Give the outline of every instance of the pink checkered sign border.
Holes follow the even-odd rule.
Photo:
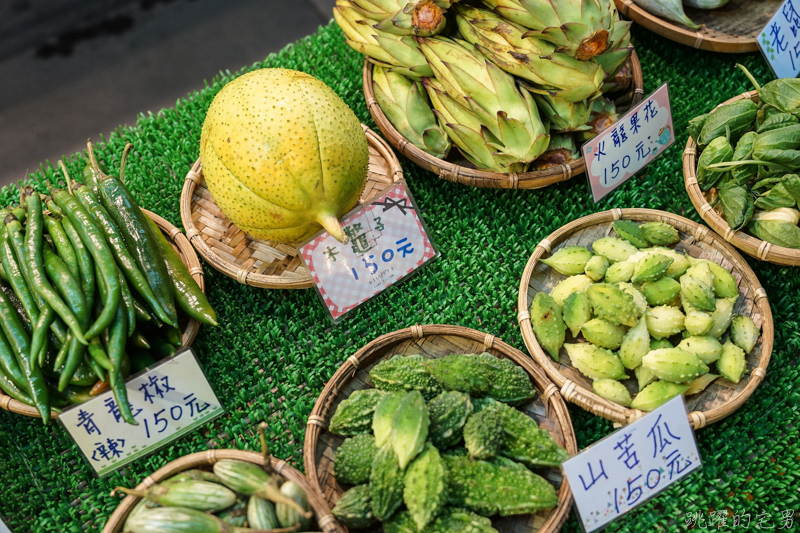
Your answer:
[[[399,181],[372,203],[350,214],[340,221],[350,240],[347,244],[342,244],[325,231],[300,247],[301,255],[312,276],[316,288],[324,304],[335,322],[379,293],[402,280],[438,256],[438,252],[429,237],[417,210],[416,205],[404,181]]]

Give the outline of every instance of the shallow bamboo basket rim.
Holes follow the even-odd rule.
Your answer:
[[[747,370],[738,385],[719,377],[700,394],[686,397],[689,421],[694,429],[699,429],[726,417],[742,406],[765,377],[774,342],[774,324],[766,293],[753,271],[739,253],[707,228],[683,217],[663,211],[647,209],[613,209],[583,217],[561,227],[539,243],[526,264],[520,285],[518,303],[518,318],[524,341],[530,353],[560,389],[565,399],[592,413],[622,425],[635,421],[646,413],[605,400],[594,393],[591,380],[572,367],[564,348],[559,355],[560,362],[556,362],[539,345],[532,328],[529,309],[535,294],[566,277],[538,261],[544,256],[564,246],[580,245],[588,247],[593,240],[612,234],[611,223],[616,220],[625,219],[639,222],[660,221],[670,224],[679,231],[681,242],[672,247],[695,257],[710,259],[730,271],[739,284],[740,295],[733,313],[751,316],[757,326],[761,325],[761,335],[759,341],[747,357]],[[567,342],[574,340],[567,330]]]
[[[156,223],[176,250],[189,271],[204,293],[205,287],[203,271],[199,261],[187,238],[176,227],[160,216],[145,209],[141,210]],[[37,410],[33,407],[13,399],[0,390],[0,408],[22,415],[37,418],[41,418]],[[200,322],[187,316],[186,325],[182,334],[182,347],[190,346],[198,333],[200,326]],[[59,415],[51,410],[51,418],[55,419]]]
[[[526,189],[538,189],[569,179],[586,171],[583,156],[570,163],[548,169],[521,173],[499,173],[477,169],[462,155],[454,144],[446,161],[427,153],[410,143],[387,119],[374,96],[372,74],[374,65],[366,57],[363,69],[363,89],[368,109],[376,124],[390,144],[403,155],[418,165],[443,179],[468,186],[485,188]],[[640,62],[634,49],[628,62],[631,66],[632,80],[630,89],[615,101],[620,105],[628,109],[640,102],[643,96],[643,75]]]
[[[730,53],[752,52],[758,50],[757,39],[769,20],[784,0],[732,0],[723,7],[712,10],[704,10],[683,6],[689,19],[703,27],[697,30],[693,30],[676,22],[670,21],[647,12],[632,0],[614,0],[618,10],[625,16],[651,31],[678,43],[698,49],[717,52]]]
[[[795,266],[800,265],[800,249],[781,247],[762,240],[743,231],[733,231],[722,215],[720,208],[712,208],[709,202],[716,196],[716,188],[712,188],[705,192],[700,189],[697,179],[698,147],[694,139],[690,136],[688,140],[682,157],[685,188],[694,207],[706,223],[729,243],[753,257],[760,260],[780,265]],[[749,91],[728,100],[717,106],[712,112],[716,111],[720,106],[742,99],[750,99],[758,103],[758,91]]]
[[[364,346],[346,360],[327,383],[316,402],[308,420],[304,445],[304,461],[309,482],[317,493],[323,495],[331,506],[335,506],[344,490],[336,481],[333,472],[334,451],[345,438],[330,434],[326,428],[338,404],[353,391],[372,387],[368,371],[380,361],[397,354],[421,354],[428,358],[435,358],[454,353],[480,353],[486,351],[496,356],[511,359],[528,373],[538,394],[536,399],[517,407],[537,420],[540,426],[548,430],[555,439],[572,457],[578,452],[573,426],[565,403],[555,386],[529,357],[493,335],[461,326],[435,324],[431,325],[417,325],[380,336]],[[571,510],[572,494],[566,478],[562,476],[560,467],[535,469],[553,484],[561,483],[558,489],[559,505],[551,510],[534,514],[492,518],[493,527],[503,533],[558,532]],[[364,531],[383,531],[378,524]]]
[[[234,459],[249,462],[263,467],[265,463],[263,455],[256,452],[231,449],[221,449],[195,453],[181,457],[160,468],[146,478],[136,486],[136,490],[143,490],[181,472],[191,469],[205,469],[210,470],[216,462],[225,459]],[[282,460],[271,456],[271,465],[274,470],[288,480],[297,483],[305,491],[319,527],[326,533],[344,533],[333,517],[324,498],[312,488],[305,477],[297,470]],[[103,528],[102,533],[121,533],[127,516],[134,506],[139,502],[140,498],[129,494],[118,505]]]
[[[180,198],[180,210],[182,222],[189,240],[196,250],[213,268],[243,284],[261,288],[284,289],[300,289],[313,287],[312,278],[295,244],[278,244],[252,238],[230,221],[218,206],[206,185],[202,172],[201,163],[199,157],[187,174]],[[369,128],[362,124],[368,143],[369,154],[368,177],[358,202],[360,206],[375,198],[397,181],[403,178],[403,172],[397,157],[385,141]]]

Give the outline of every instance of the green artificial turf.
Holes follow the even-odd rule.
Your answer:
[[[669,81],[677,142],[662,158],[596,205],[584,176],[538,191],[474,189],[447,182],[401,158],[405,174],[442,256],[408,282],[389,290],[334,327],[313,290],[265,290],[244,286],[206,266],[207,293],[220,319],[219,328],[202,328],[193,346],[227,412],[222,418],[104,479],[97,479],[63,429],[56,424],[45,427],[37,420],[0,412],[0,516],[15,532],[99,531],[120,499],[108,494],[116,485],[133,486],[151,472],[182,455],[211,448],[257,449],[256,424],[267,420],[274,454],[301,468],[305,421],[319,392],[338,367],[361,346],[380,335],[418,323],[456,324],[488,332],[525,351],[517,322],[517,292],[524,265],[538,242],[549,233],[579,216],[615,207],[641,207],[668,210],[701,222],[684,189],[680,162],[687,120],[752,87],[734,64],[742,61],[760,81],[772,78],[760,54],[727,55],[695,50],[673,43],[634,25],[633,34],[644,72],[645,94]],[[697,438],[704,464],[702,469],[610,526],[607,531],[684,531],[686,513],[725,511],[750,514],[753,530],[758,516],[768,517],[777,529],[786,510],[800,511],[800,423],[800,371],[798,367],[800,282],[799,270],[748,260],[770,296],[775,322],[775,346],[766,378],[743,407],[723,421],[699,431]],[[239,73],[226,72],[168,110],[140,116],[135,127],[115,131],[96,151],[114,169],[126,142],[136,145],[125,172],[129,187],[142,205],[180,226],[179,199],[184,177],[196,157],[204,113],[217,91]],[[328,84],[349,104],[364,123],[374,127],[361,92],[362,56],[345,46],[341,32],[334,24],[249,68],[282,67],[306,71]],[[585,447],[613,431],[611,423],[570,405],[579,447]],[[30,179],[41,192],[58,175],[47,164]],[[18,199],[16,188],[0,190],[2,206]],[[78,153],[68,166],[77,173],[86,159]],[[568,532],[581,531],[573,514],[562,529]]]

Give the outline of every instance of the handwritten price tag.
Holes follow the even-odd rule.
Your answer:
[[[187,349],[142,373],[126,384],[131,411],[139,425],[134,426],[123,421],[111,391],[104,393],[91,400],[64,411],[58,418],[78,445],[98,475],[103,476],[135,460],[152,452],[222,414],[223,408],[207,381],[191,349]]]
[[[440,255],[428,235],[427,230],[404,180],[399,180],[378,199],[345,217],[341,223],[350,242],[342,244],[324,231],[300,247],[300,252],[312,276],[318,293],[334,322],[381,292],[412,274]]]
[[[774,74],[779,78],[794,78],[800,74],[800,15],[798,11],[800,7],[800,0],[786,0],[775,13],[757,39],[758,46]]]
[[[667,84],[665,83],[651,95],[621,117],[617,122],[583,145],[582,150],[586,165],[586,173],[589,180],[595,202],[599,201],[664,152],[675,142]]]
[[[3,522],[4,521],[0,520],[0,533],[11,533],[11,532],[8,528]]]
[[[563,464],[564,470],[574,495],[582,526],[587,533],[597,530],[644,502],[701,466],[700,458],[693,432],[688,421],[685,404],[682,396],[678,396],[642,418],[606,437]]]

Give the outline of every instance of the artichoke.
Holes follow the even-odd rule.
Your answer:
[[[444,29],[446,21],[444,15],[445,10],[450,6],[452,0],[351,0],[355,7],[363,16],[378,22],[374,25],[375,29],[398,35],[419,35],[426,36],[438,34]]]
[[[375,97],[381,109],[395,128],[410,142],[415,146],[437,158],[444,159],[450,150],[451,144],[445,132],[439,125],[431,109],[425,90],[419,81],[413,81],[399,73],[388,70],[383,67],[376,65],[373,70],[373,86]]]
[[[599,64],[594,61],[579,61],[566,54],[558,53],[555,46],[540,39],[526,37],[526,30],[488,11],[466,6],[458,6],[455,10],[458,27],[463,37],[501,68],[532,83],[531,91],[550,95],[569,102],[577,102],[599,95],[605,74]]]
[[[334,18],[346,37],[346,44],[358,52],[369,57],[373,63],[381,65],[409,77],[417,79],[434,75],[413,37],[395,35],[380,31],[372,27],[371,21],[362,15],[361,11],[356,9],[355,5],[347,0],[338,0],[333,10]]]
[[[545,151],[549,143],[549,137],[532,96],[527,90],[517,88],[512,76],[501,70],[467,42],[438,37],[416,39],[434,72],[435,78],[423,80],[435,110],[450,137],[476,166],[499,172],[523,172],[529,163]]]
[[[564,165],[576,160],[581,157],[580,153],[571,134],[553,134],[550,138],[550,143],[546,151],[532,163],[532,170],[543,170]]]
[[[590,130],[593,128],[588,123],[591,117],[592,105],[590,101],[586,100],[578,102],[569,102],[546,95],[538,94],[534,94],[534,98],[543,117],[550,122],[550,133],[561,133]]]

